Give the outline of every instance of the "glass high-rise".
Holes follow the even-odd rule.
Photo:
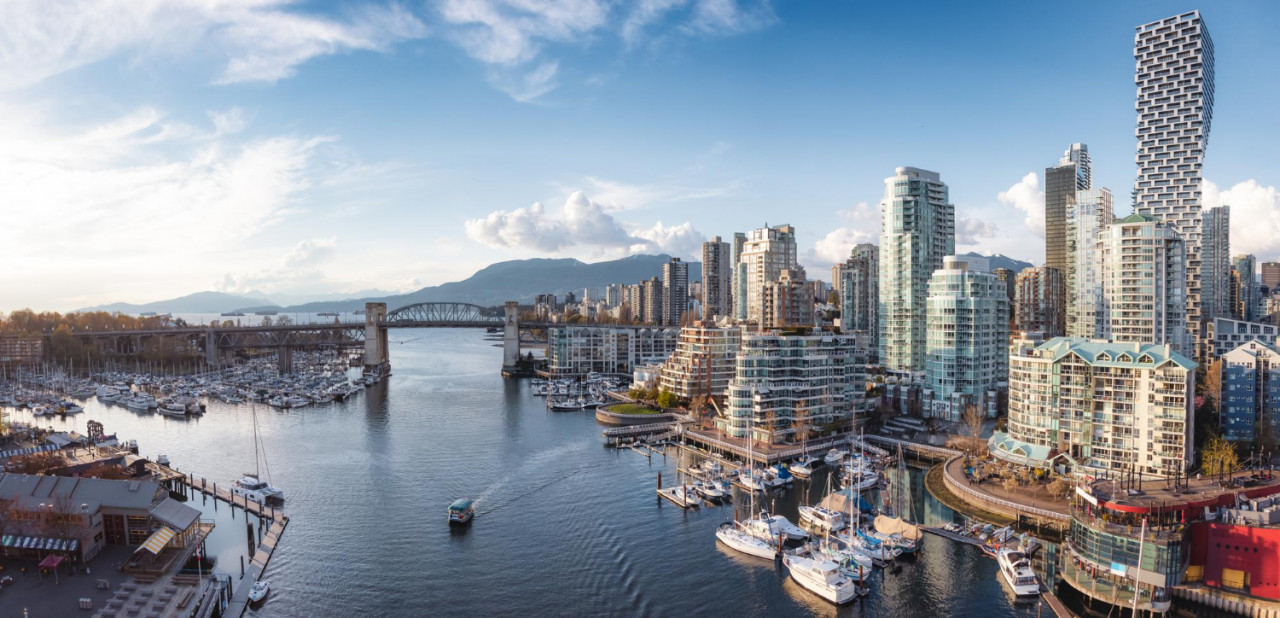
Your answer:
[[[1091,162],[1086,144],[1075,143],[1068,148],[1055,166],[1045,169],[1046,266],[1065,274],[1069,261],[1067,220],[1078,191],[1091,190]]]
[[[983,405],[988,416],[995,417],[995,394],[1007,381],[1009,335],[1007,286],[993,274],[976,269],[962,257],[949,256],[944,258],[942,267],[932,273],[928,287],[925,385],[926,415],[951,421],[960,421],[968,405]],[[1043,269],[1056,275],[1056,271]]]
[[[955,207],[949,201],[949,192],[938,173],[911,167],[898,167],[894,176],[885,179],[885,192],[881,205],[880,267],[879,286],[879,361],[891,372],[924,372],[926,363],[926,301],[932,272],[941,267],[943,258],[954,253],[955,229]]]
[[[1211,37],[1198,11],[1192,11],[1136,27],[1134,42],[1137,126],[1135,130],[1137,175],[1134,187],[1135,212],[1161,218],[1169,223],[1186,245],[1186,326],[1192,337],[1198,340],[1202,321],[1202,168],[1212,120],[1214,89],[1214,49]]]
[[[1185,316],[1185,253],[1183,241],[1168,223],[1155,217],[1136,213],[1113,223],[1100,238],[1104,301],[1108,315],[1108,337],[1116,342],[1133,342],[1169,345],[1174,352],[1182,353],[1189,349]]]
[[[1107,188],[1077,191],[1075,203],[1067,217],[1068,263],[1063,277],[1067,301],[1066,319],[1068,337],[1101,338],[1106,336],[1108,316],[1103,294],[1101,254],[1099,248],[1100,235],[1113,221],[1113,196]]]

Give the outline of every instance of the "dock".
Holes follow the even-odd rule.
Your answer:
[[[253,584],[260,580],[287,525],[289,520],[288,516],[283,516],[273,522],[255,551],[254,557],[246,568],[245,573],[238,584],[234,587],[231,600],[222,616],[228,616],[237,618],[243,615],[249,606],[248,593]]]
[[[925,526],[920,526],[921,530],[955,541],[980,547],[984,544],[977,538],[956,533],[942,528]]]
[[[658,495],[681,507],[686,509],[701,506],[701,498],[689,500],[686,493],[686,498],[682,499],[675,494],[675,488],[662,489],[660,488],[656,490]]]

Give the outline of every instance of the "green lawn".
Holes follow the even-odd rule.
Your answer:
[[[624,403],[613,405],[608,407],[608,411],[621,414],[646,415],[659,414],[661,411],[639,404],[634,404]]]

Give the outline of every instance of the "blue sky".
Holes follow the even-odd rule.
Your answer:
[[[495,260],[566,255],[592,261],[640,252],[689,255],[704,238],[786,221],[798,227],[803,262],[817,278],[857,241],[876,241],[882,180],[903,164],[939,171],[958,209],[959,249],[1000,252],[1038,263],[1043,260],[1041,174],[1071,142],[1086,142],[1093,156],[1095,184],[1114,190],[1119,214],[1127,213],[1133,170],[1133,26],[1196,8],[1195,4],[1146,2],[864,4],[847,2],[446,0],[387,3],[177,0],[143,4],[131,0],[60,3],[18,0],[0,5],[0,171],[0,235],[12,267],[0,270],[0,311],[25,306],[66,309],[115,300],[146,301],[207,289],[291,297],[368,289],[403,290],[459,279]],[[1233,205],[1233,249],[1280,259],[1280,160],[1275,102],[1280,96],[1279,4],[1234,2],[1200,7],[1216,45],[1216,107],[1205,169],[1207,203]]]

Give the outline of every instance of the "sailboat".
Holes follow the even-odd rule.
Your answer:
[[[284,503],[284,491],[261,480],[260,467],[262,456],[261,440],[258,429],[255,404],[252,408],[253,429],[255,452],[255,472],[251,474],[246,474],[234,482],[231,488],[232,494],[269,506],[278,506]]]
[[[753,556],[768,559],[772,559],[776,554],[775,546],[768,540],[761,539],[750,533],[746,527],[737,520],[737,510],[735,506],[734,513],[734,521],[721,524],[717,529],[716,536],[718,541],[739,552]],[[750,501],[750,512],[755,512],[755,499],[757,491],[749,489]],[[749,440],[749,447],[754,442]]]
[[[922,534],[918,526],[908,521],[911,511],[911,491],[908,483],[909,473],[906,467],[901,445],[898,445],[897,463],[899,482],[894,485],[895,505],[899,510],[896,517],[882,514],[876,517],[873,523],[874,537],[907,554],[913,553],[917,550]]]

